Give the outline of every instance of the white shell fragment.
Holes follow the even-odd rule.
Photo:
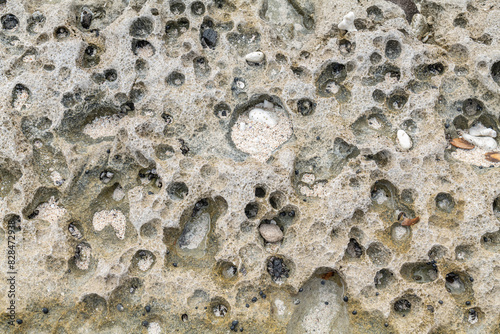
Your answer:
[[[278,122],[278,118],[276,114],[273,112],[268,111],[258,108],[253,108],[249,113],[249,119],[266,125],[272,128],[276,126]]]
[[[358,30],[355,27],[354,22],[355,16],[353,12],[349,12],[348,14],[344,16],[343,20],[338,24],[338,28],[343,30],[347,30],[349,32],[353,32]]]
[[[403,149],[408,150],[412,147],[412,143],[411,139],[407,133],[403,130],[398,130],[397,132],[397,136],[399,144]]]
[[[478,137],[468,134],[465,133],[462,135],[463,139],[464,139],[478,147],[484,150],[491,151],[495,150],[497,148],[497,144],[496,140],[490,137]]]
[[[267,110],[271,110],[274,109],[274,104],[267,100],[265,100],[263,104],[263,108]]]
[[[486,127],[479,123],[474,126],[475,127],[470,128],[469,133],[470,135],[475,136],[483,137],[488,136],[486,137],[491,137],[495,138],[497,135],[496,131],[492,129]]]
[[[245,58],[246,61],[252,63],[261,63],[264,59],[264,53],[259,51],[255,51],[257,52],[252,52],[246,55]]]

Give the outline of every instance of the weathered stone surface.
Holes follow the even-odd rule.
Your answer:
[[[17,305],[13,325],[6,307],[0,310],[0,333],[225,333],[242,328],[245,333],[494,333],[500,332],[500,157],[498,150],[500,123],[500,9],[498,1],[466,0],[419,1],[415,0],[257,0],[164,1],[149,0],[0,0],[0,251],[0,305]],[[9,295],[8,272],[15,272],[15,298]]]

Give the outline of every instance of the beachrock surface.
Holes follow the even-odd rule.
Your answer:
[[[18,333],[260,333],[500,333],[500,155],[498,151],[500,124],[500,2],[476,0],[374,0],[352,1],[328,0],[115,0],[0,0],[0,247],[2,254],[0,276],[0,333]],[[268,242],[259,228],[272,221],[279,236]],[[6,306],[15,303],[15,316]]]

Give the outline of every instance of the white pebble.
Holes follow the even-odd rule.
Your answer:
[[[477,147],[488,151],[492,151],[496,149],[497,148],[497,144],[496,140],[490,137],[478,137],[468,134],[464,133],[462,136],[465,140],[473,144]]]
[[[407,133],[403,130],[398,130],[397,133],[397,137],[400,145],[403,149],[408,150],[412,147],[412,143],[411,139]]]
[[[344,16],[343,20],[338,24],[338,28],[344,30],[351,32],[357,31],[357,29],[355,27],[354,22],[355,16],[353,12],[349,12],[348,14]]]
[[[479,123],[474,126],[475,127],[470,128],[469,133],[470,135],[474,136],[478,136],[482,137],[484,136],[491,137],[495,138],[497,135],[496,131],[492,129],[488,128],[487,128],[480,123]]]
[[[268,111],[258,108],[253,108],[249,113],[249,119],[266,125],[272,128],[276,126],[278,122],[278,118],[276,114],[273,112]]]
[[[259,51],[255,51],[257,52],[252,52],[246,55],[245,58],[246,61],[252,63],[261,63],[264,59],[264,53]]]

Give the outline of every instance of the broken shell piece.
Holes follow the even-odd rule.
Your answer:
[[[274,108],[274,104],[267,100],[266,99],[263,103],[263,108],[267,110],[273,110]]]
[[[264,59],[264,53],[259,51],[255,51],[257,52],[252,52],[246,55],[245,58],[245,59],[247,62],[256,64],[261,63]]]
[[[249,118],[254,121],[264,124],[272,128],[277,125],[278,121],[278,119],[277,115],[273,112],[268,111],[258,108],[253,108],[249,113]]]
[[[500,152],[487,152],[485,155],[486,160],[497,163],[500,162]]]
[[[357,29],[355,27],[354,22],[355,16],[353,12],[349,12],[348,14],[344,16],[343,20],[338,24],[338,28],[344,30],[351,32],[357,31]]]
[[[403,149],[408,150],[412,147],[412,143],[411,139],[407,133],[403,130],[398,130],[397,133],[397,137],[400,145]]]
[[[473,136],[474,136],[485,137],[483,136],[491,137],[495,138],[497,135],[496,131],[490,128],[487,128],[480,123],[478,123],[473,127],[469,129],[469,134]]]
[[[462,149],[469,150],[473,149],[475,146],[464,139],[462,138],[455,138],[450,141],[450,143],[451,145],[458,148]]]
[[[464,133],[462,136],[465,140],[473,144],[479,148],[489,151],[493,151],[497,148],[497,144],[496,140],[490,137],[478,137],[467,134]]]
[[[419,217],[413,218],[411,219],[406,217],[401,223],[401,226],[410,226],[414,225],[420,221],[420,219]]]

